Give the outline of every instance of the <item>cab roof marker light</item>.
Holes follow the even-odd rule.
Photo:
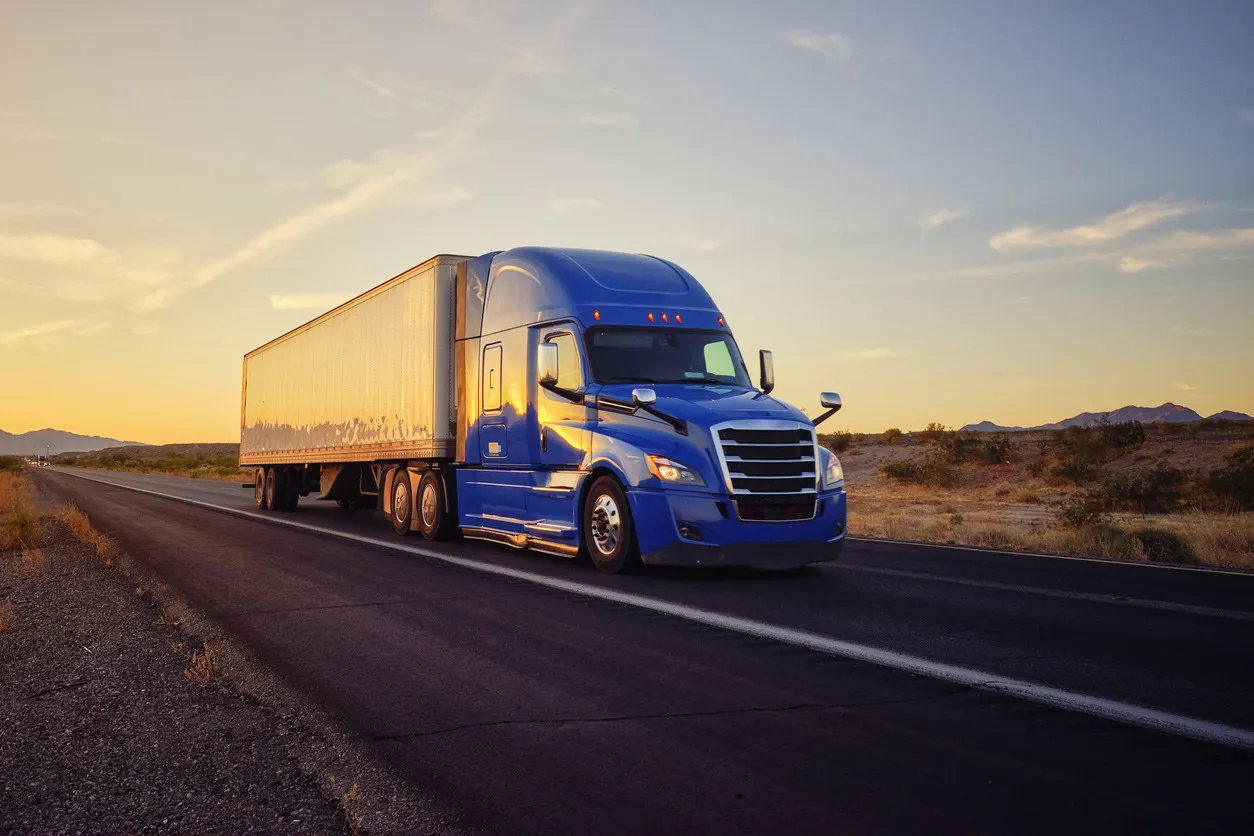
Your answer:
[[[677,324],[682,324],[682,320],[680,315],[678,313],[675,318],[676,325]]]
[[[654,320],[654,314],[650,311],[647,315],[648,321],[653,322]]]
[[[726,324],[724,319],[721,315],[717,319],[719,326],[721,326],[725,327]]]
[[[665,323],[669,322],[668,316],[665,312],[661,316],[663,322]]]
[[[594,316],[594,320],[599,321],[601,317],[599,310],[594,310],[593,314]]]

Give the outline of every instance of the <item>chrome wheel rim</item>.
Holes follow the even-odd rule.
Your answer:
[[[603,494],[597,498],[593,506],[591,517],[591,532],[593,541],[598,551],[603,555],[607,556],[612,555],[620,541],[622,530],[622,522],[619,509],[613,497]]]
[[[436,520],[437,500],[435,484],[429,483],[423,487],[420,504],[423,524],[426,528],[430,529],[434,528]]]
[[[259,472],[255,477],[255,500],[258,505],[261,505],[265,499],[265,481],[264,472]]]
[[[394,512],[398,521],[405,521],[409,519],[409,493],[404,483],[398,479],[395,487],[393,500]]]
[[[275,498],[277,477],[272,473],[268,473],[265,482],[265,496],[267,505],[273,507]]]

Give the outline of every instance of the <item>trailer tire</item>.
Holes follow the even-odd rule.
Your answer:
[[[276,469],[276,499],[277,503],[275,510],[288,512],[296,510],[299,500],[299,482],[303,474],[295,467],[281,467]]]
[[[271,511],[278,510],[277,501],[277,468],[271,467],[265,468],[264,485],[264,508]]]
[[[416,508],[420,530],[424,538],[431,541],[436,541],[449,539],[452,523],[449,516],[442,482],[439,472],[429,468],[424,472],[417,489],[417,503]]]
[[[631,573],[641,565],[631,512],[624,492],[617,480],[610,476],[602,476],[593,483],[584,502],[582,532],[585,549],[594,566],[601,571],[610,574]]]
[[[255,475],[255,503],[257,508],[261,510],[267,510],[266,489],[266,472],[265,468],[256,468]]]
[[[400,536],[408,536],[412,534],[411,523],[413,512],[413,490],[407,469],[402,467],[398,469],[392,480],[391,509],[390,519],[395,532]]]

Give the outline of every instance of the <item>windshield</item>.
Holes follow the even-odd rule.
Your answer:
[[[605,384],[626,383],[709,383],[752,387],[737,346],[730,335],[724,332],[655,328],[599,327],[588,331],[586,341],[592,371],[598,381]]]

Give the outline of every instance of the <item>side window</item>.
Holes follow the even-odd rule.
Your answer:
[[[735,371],[730,353],[725,342],[721,341],[707,343],[704,349],[706,374],[717,376],[735,377]]]
[[[497,343],[484,349],[482,376],[482,401],[484,413],[499,412],[501,408],[501,391],[502,387],[501,372],[502,346]]]
[[[572,334],[566,333],[551,335],[546,341],[558,346],[558,387],[569,390],[578,390],[582,384],[581,366],[575,340]]]

